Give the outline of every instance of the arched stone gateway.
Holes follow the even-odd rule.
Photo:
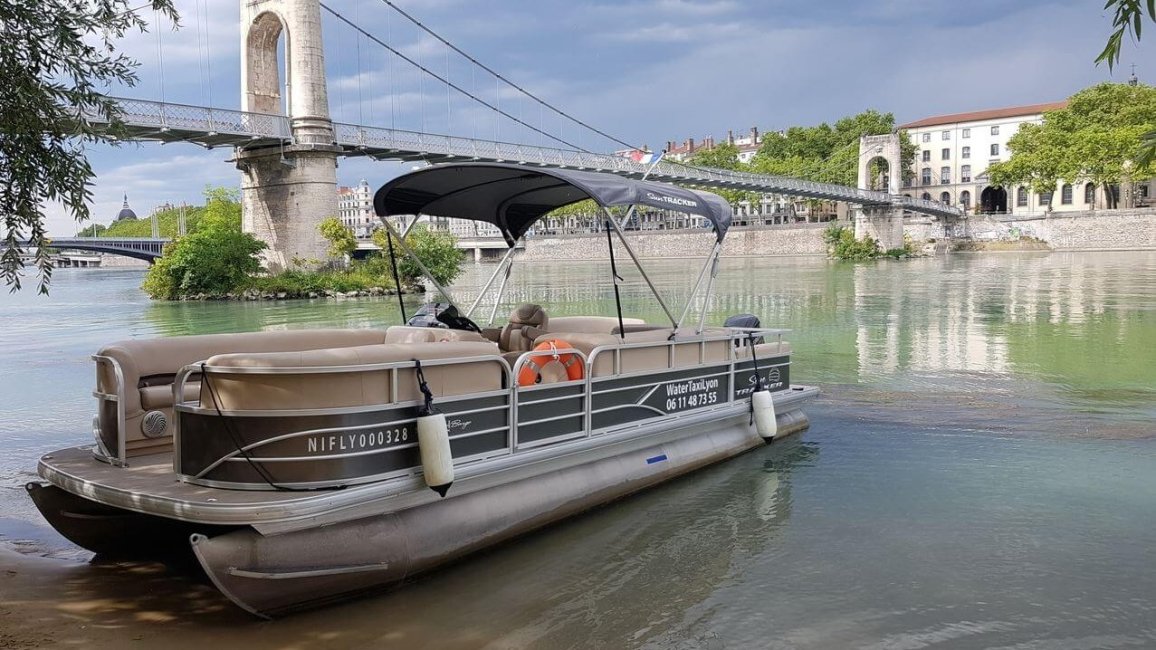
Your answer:
[[[898,183],[901,178],[903,169],[899,136],[895,133],[883,135],[862,136],[859,142],[858,185],[860,189],[883,191],[893,195],[898,195]],[[875,238],[885,250],[903,246],[903,210],[888,206],[863,207],[855,221],[855,233],[857,238],[868,236]]]
[[[241,66],[243,111],[288,116],[293,144],[259,149],[237,148],[235,161],[242,174],[242,229],[265,241],[269,247],[264,256],[271,271],[285,268],[293,259],[324,260],[327,252],[317,227],[323,218],[337,214],[336,149],[328,107],[319,0],[242,0]],[[278,62],[278,47],[283,36],[284,64]],[[287,97],[282,98],[281,87],[286,87]]]
[[[981,192],[979,206],[980,212],[991,213],[1007,213],[1007,191],[1001,187],[988,186]]]

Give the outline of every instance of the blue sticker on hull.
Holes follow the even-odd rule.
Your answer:
[[[660,462],[667,461],[668,459],[667,455],[663,454],[651,457],[646,459],[646,462],[648,465],[653,464]]]

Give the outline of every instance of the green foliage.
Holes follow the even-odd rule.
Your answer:
[[[247,290],[275,294],[284,293],[291,297],[305,297],[312,294],[323,295],[329,292],[342,292],[365,291],[375,289],[390,290],[394,288],[388,274],[382,266],[376,262],[383,261],[378,257],[375,262],[356,262],[348,269],[313,270],[309,269],[291,269],[273,276],[252,276],[236,289],[237,294]]]
[[[750,166],[741,162],[738,157],[739,152],[737,146],[728,142],[724,142],[709,149],[701,149],[690,158],[689,163],[694,166],[745,172],[750,171]],[[703,188],[720,196],[733,206],[745,201],[757,203],[761,194],[756,192],[718,188]]]
[[[1034,192],[1053,192],[1058,182],[1092,181],[1098,184],[1117,183],[1132,177],[1149,177],[1156,173],[1156,164],[1140,155],[1138,144],[1146,133],[1156,128],[1156,89],[1150,86],[1104,83],[1080,91],[1071,97],[1066,108],[1046,113],[1042,124],[1024,124],[1008,143],[1012,155],[1009,160],[989,166],[988,173],[993,184],[1008,187],[1019,185],[1030,186]]]
[[[894,131],[895,123],[893,114],[870,110],[838,120],[833,126],[826,123],[811,127],[791,127],[783,133],[774,132],[765,134],[759,151],[751,163],[752,171],[852,186],[857,184],[859,157],[859,137],[867,135],[884,135]],[[914,160],[916,145],[901,133],[902,161]],[[901,171],[906,177],[912,173],[906,165]]]
[[[1107,62],[1110,72],[1119,60],[1122,47],[1122,40],[1125,35],[1130,33],[1135,42],[1139,42],[1144,21],[1145,7],[1142,0],[1107,0],[1104,6],[1105,10],[1114,10],[1113,31],[1110,35],[1103,50],[1096,59],[1097,64]],[[1137,155],[1137,163],[1143,166],[1151,166],[1156,160],[1156,128],[1144,134]],[[1156,22],[1156,0],[1146,0],[1146,12],[1149,19]]]
[[[115,50],[116,42],[130,30],[145,30],[146,23],[135,3],[124,0],[42,0],[38,2],[0,2],[0,76],[4,81],[4,92],[0,93],[0,206],[4,240],[0,257],[0,274],[11,291],[19,290],[24,263],[20,254],[23,240],[28,239],[35,250],[35,263],[39,272],[39,291],[46,294],[52,277],[44,224],[44,205],[57,202],[80,223],[88,219],[93,171],[85,156],[86,147],[95,143],[115,143],[116,125],[111,131],[95,127],[86,116],[98,116],[115,122],[118,108],[101,91],[110,86],[136,84],[135,62]],[[176,14],[171,0],[154,0],[144,3],[175,22]]]
[[[236,189],[210,186],[203,191],[206,203],[204,206],[184,206],[187,233],[193,233],[198,231],[207,216],[209,222],[225,222],[240,229],[241,225],[241,207],[239,201],[239,193]],[[152,237],[151,216],[146,218],[115,221],[97,236],[116,237]],[[179,233],[180,207],[160,210],[156,213],[160,237],[176,238]]]
[[[1126,34],[1130,34],[1135,42],[1140,40],[1145,11],[1145,0],[1107,0],[1104,6],[1105,10],[1114,9],[1113,30],[1109,37],[1103,50],[1096,59],[1097,64],[1107,62],[1110,72],[1118,62],[1122,46],[1122,39]],[[1146,11],[1149,19],[1156,21],[1156,0],[1146,0]]]
[[[342,223],[337,217],[329,216],[318,225],[320,233],[330,244],[328,252],[331,258],[341,259],[352,254],[357,249],[358,243],[353,231]]]
[[[209,296],[221,296],[233,292],[246,283],[250,276],[260,271],[260,263],[257,254],[266,248],[266,244],[249,234],[241,232],[240,207],[233,199],[236,195],[226,190],[211,190],[206,192],[208,202],[197,232],[176,239],[165,247],[164,253],[149,270],[142,288],[152,298],[169,300],[201,294]]]
[[[414,253],[430,271],[436,281],[444,286],[452,282],[461,272],[461,265],[464,255],[462,251],[456,247],[457,240],[451,233],[440,231],[433,231],[423,224],[419,224],[412,229],[406,239],[406,243]],[[394,248],[397,259],[398,272],[402,278],[394,284],[411,285],[419,282],[424,275],[419,267],[409,255],[405,254],[398,241],[394,238]],[[387,255],[387,230],[377,230],[373,236],[373,241],[383,250],[382,255]],[[394,277],[390,268],[389,277]],[[388,258],[384,261],[388,266]]]
[[[81,230],[76,233],[76,237],[97,237],[102,236],[105,231],[109,228],[103,224],[91,223],[86,226]]]
[[[879,248],[878,242],[873,238],[868,236],[861,240],[856,240],[853,229],[839,225],[833,225],[824,230],[824,239],[832,256],[839,260],[862,261],[876,258],[883,254]],[[908,251],[898,249],[903,255]],[[888,251],[888,255],[892,254]]]

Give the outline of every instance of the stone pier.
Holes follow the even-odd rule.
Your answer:
[[[335,147],[327,97],[319,0],[241,0],[242,111],[287,115],[293,144],[252,150],[238,147],[235,161],[242,174],[242,228],[269,244],[264,258],[270,270],[281,270],[296,260],[325,260],[327,247],[317,228],[324,218],[338,215]],[[284,34],[287,99],[283,100],[277,49]]]

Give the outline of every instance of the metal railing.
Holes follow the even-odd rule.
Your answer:
[[[651,167],[620,156],[538,146],[341,123],[333,123],[334,143],[342,148],[344,155],[363,155],[376,158],[493,161],[606,172],[632,177],[647,176],[654,180],[719,188],[736,189],[852,203],[867,206],[888,206],[940,216],[963,216],[959,209],[936,202],[838,185],[794,178],[697,167],[665,161]],[[197,141],[205,138],[230,136],[243,146],[246,140],[255,145],[293,144],[291,120],[285,116],[144,100],[117,98],[121,119],[130,130],[130,138]],[[92,121],[100,122],[102,118],[89,116]]]

